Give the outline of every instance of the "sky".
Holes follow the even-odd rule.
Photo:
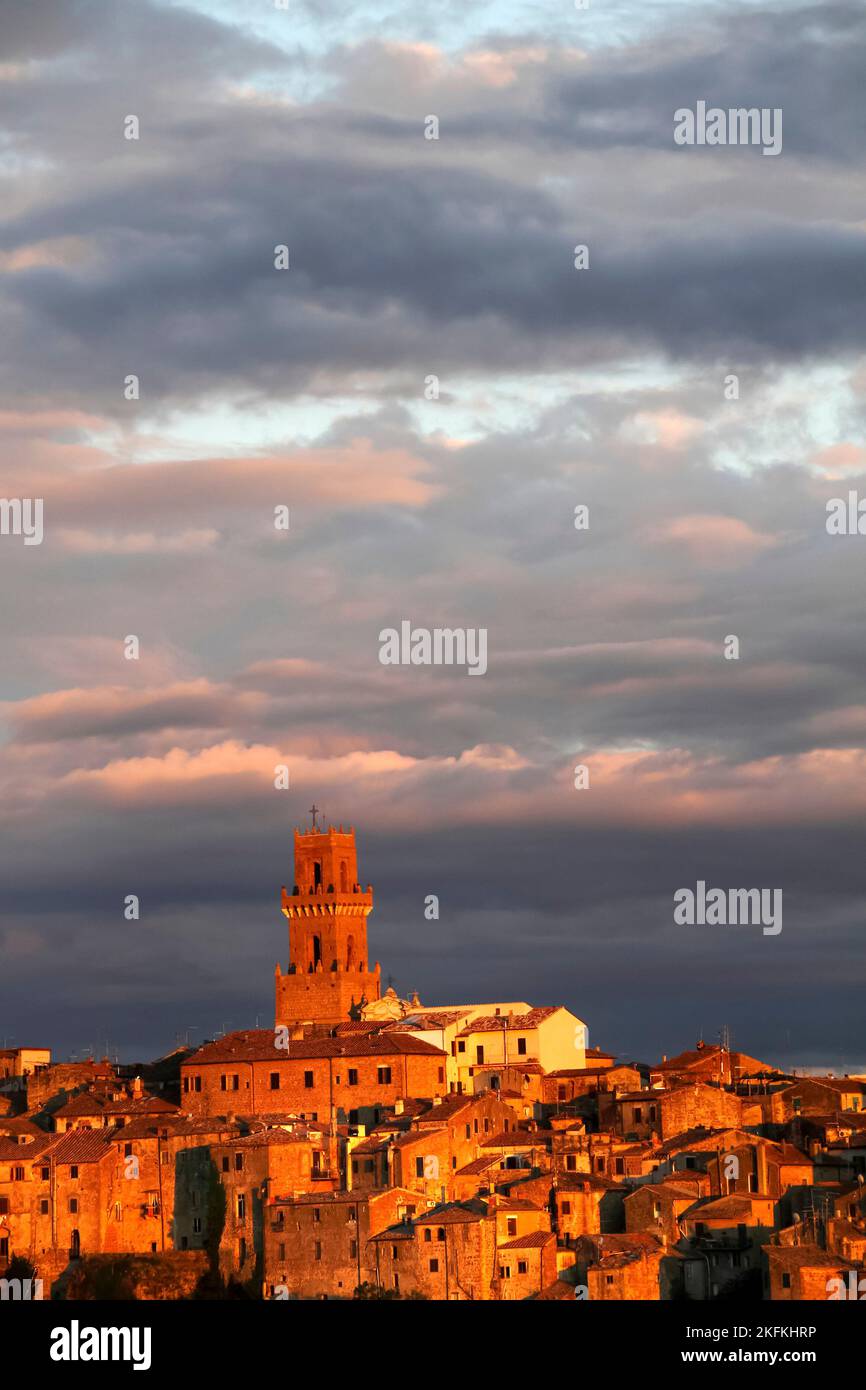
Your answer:
[[[828,534],[827,502],[866,490],[866,13],[860,4],[542,3],[416,4],[251,0],[3,0],[0,53],[0,453],[4,499],[43,499],[42,544],[0,534],[0,1040],[140,1060],[233,1028],[272,1024],[274,965],[289,953],[279,887],[292,884],[292,835],[312,804],[357,831],[361,877],[375,887],[369,951],[398,991],[430,1004],[513,1000],[566,1004],[588,1027],[590,1044],[651,1063],[728,1029],[732,1046],[778,1065],[866,1071],[864,536]],[[381,664],[380,632],[403,623],[487,631],[488,670]],[[697,105],[781,110],[784,148],[676,144],[673,113]],[[696,885],[782,891],[783,930],[675,922],[673,894]]]

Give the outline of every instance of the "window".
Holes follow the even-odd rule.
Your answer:
[[[596,1172],[604,1172],[605,1162],[603,1157],[596,1158]]]
[[[616,1158],[614,1166],[616,1175],[624,1175],[624,1158]]]
[[[70,1214],[78,1214],[78,1199],[73,1197],[68,1200],[68,1210]]]
[[[606,1283],[609,1287],[614,1284],[614,1275],[606,1275]]]
[[[653,1218],[658,1219],[660,1215],[661,1209],[659,1202],[655,1201],[653,1204]]]
[[[240,1192],[237,1196],[237,1216],[238,1220],[245,1220],[246,1211],[245,1194]]]
[[[441,1242],[445,1240],[445,1228],[437,1228],[437,1240]]]
[[[472,1131],[471,1132],[471,1127],[468,1122],[465,1127],[465,1138],[470,1140]]]
[[[782,1287],[785,1289],[791,1289],[791,1276],[789,1272],[783,1272],[781,1278]]]
[[[171,1155],[166,1151],[161,1152],[161,1165],[166,1166],[169,1164]]]
[[[222,1171],[226,1173],[230,1171],[230,1160],[227,1154],[222,1157]]]
[[[466,1045],[465,1041],[458,1041],[457,1045],[457,1049],[459,1053],[465,1053],[466,1049]]]
[[[278,1242],[278,1259],[280,1262],[284,1262],[286,1258],[286,1242]]]
[[[350,1242],[350,1258],[354,1259],[357,1258],[358,1250],[358,1242],[353,1238]]]
[[[430,1272],[435,1273],[439,1272],[439,1263],[438,1258],[431,1258],[429,1262],[429,1268]]]
[[[415,1160],[415,1173],[416,1177],[424,1178],[424,1160],[422,1156],[418,1156]]]
[[[484,1047],[481,1045],[476,1045],[476,1062],[479,1066],[484,1063]]]
[[[114,1216],[116,1221],[120,1222],[122,1218],[122,1205],[119,1201],[114,1203]]]
[[[348,1068],[348,1086],[358,1086],[358,1074],[357,1070],[353,1068]]]
[[[557,1097],[559,1101],[563,1101],[567,1100],[567,1086],[560,1084],[557,1088]]]
[[[518,1055],[527,1055],[527,1039],[524,1037],[519,1037],[517,1041],[517,1047]]]
[[[640,1123],[642,1120],[642,1107],[638,1106],[634,1108],[634,1119],[635,1123]]]
[[[375,1164],[374,1160],[370,1159],[364,1161],[364,1169],[365,1173],[375,1173]]]
[[[189,1076],[184,1076],[183,1081],[183,1091],[185,1094],[189,1092],[190,1086],[190,1080]]]
[[[517,1218],[507,1218],[507,1235],[510,1237],[516,1237],[518,1233],[517,1226]]]
[[[484,1129],[485,1134],[489,1133],[490,1123],[489,1118],[485,1118],[483,1123]]]
[[[50,1177],[50,1167],[45,1166],[41,1168],[40,1172],[41,1180],[44,1181],[49,1181]]]
[[[70,1179],[77,1179],[79,1175],[78,1165],[70,1165]]]
[[[243,1171],[244,1165],[244,1158],[242,1152],[236,1152],[234,1156],[234,1165],[235,1171]]]
[[[443,1067],[438,1067],[438,1082],[443,1085],[445,1078],[445,1072]]]
[[[236,1074],[221,1074],[221,1091],[237,1091],[239,1088],[239,1076]]]
[[[432,1241],[432,1230],[428,1227],[424,1227],[424,1241],[428,1243]]]
[[[391,1066],[379,1066],[377,1069],[377,1083],[382,1086],[387,1085],[391,1085],[392,1075]],[[358,1084],[352,1083],[349,1084]]]
[[[306,1089],[312,1089],[314,1085],[314,1072],[309,1070],[304,1072],[304,1085]]]
[[[200,1075],[196,1075],[193,1079],[193,1088],[195,1092],[200,1093],[202,1089],[202,1079]]]
[[[25,1170],[23,1166],[15,1166],[12,1170],[12,1181],[24,1181],[25,1175]]]
[[[321,1210],[318,1206],[313,1209],[313,1217],[314,1223],[320,1223],[321,1219]]]
[[[499,1266],[499,1275],[500,1279],[510,1279],[511,1275],[511,1270],[509,1266]]]
[[[49,1200],[45,1198],[40,1199],[40,1215],[49,1215]]]
[[[392,1249],[392,1258],[395,1262],[398,1258],[399,1254],[399,1247],[393,1244]]]
[[[126,1157],[131,1156],[133,1151],[133,1147],[131,1142],[126,1142],[124,1145],[124,1156]]]
[[[562,1215],[570,1215],[571,1211],[571,1203],[569,1200],[561,1201],[560,1208]]]
[[[577,1163],[576,1162],[576,1155],[572,1154],[568,1154],[566,1157],[566,1171],[572,1172],[576,1170]]]
[[[518,1260],[518,1274],[526,1274],[528,1269],[527,1260]]]
[[[352,1171],[353,1175],[357,1175],[359,1170],[359,1165],[357,1160],[352,1160]]]
[[[269,1078],[269,1086],[270,1090],[275,1091],[280,1089],[280,1076],[279,1072],[271,1072]]]

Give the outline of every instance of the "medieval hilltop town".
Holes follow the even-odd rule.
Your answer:
[[[289,923],[289,965],[276,968],[274,1028],[230,1032],[195,1049],[182,1047],[149,1064],[113,1065],[107,1059],[61,1062],[39,1045],[0,1051],[0,1278],[27,1277],[45,1298],[421,1298],[433,1300],[811,1300],[855,1296],[866,1266],[866,1077],[794,1075],[730,1047],[725,1036],[650,1064],[587,1045],[587,1025],[564,1006],[512,1001],[428,1005],[381,988],[381,968],[368,957],[367,927],[374,893],[360,882],[354,829],[317,826],[294,832],[294,886],[282,889],[282,910]]]

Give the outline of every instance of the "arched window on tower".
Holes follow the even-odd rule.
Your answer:
[[[321,861],[313,861],[314,877],[314,888],[319,889],[322,884],[322,866]]]
[[[353,934],[349,934],[347,940],[347,970],[353,969],[355,965],[355,944]]]
[[[313,957],[312,962],[312,969],[315,970],[320,963],[322,959],[321,942],[321,938],[318,934],[314,934],[312,938]]]
[[[348,874],[346,861],[341,861],[340,868],[340,893],[348,893]]]

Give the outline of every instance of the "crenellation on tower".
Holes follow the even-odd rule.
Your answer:
[[[359,875],[354,827],[320,827],[315,824],[317,810],[313,807],[313,828],[294,830],[294,871],[292,892],[281,889],[281,909],[289,924],[289,964],[284,974],[278,964],[275,975],[276,995],[276,1024],[315,1023],[337,1024],[356,1015],[362,1004],[381,998],[380,965],[370,970],[367,949],[367,918],[373,907],[373,886],[362,887]]]

